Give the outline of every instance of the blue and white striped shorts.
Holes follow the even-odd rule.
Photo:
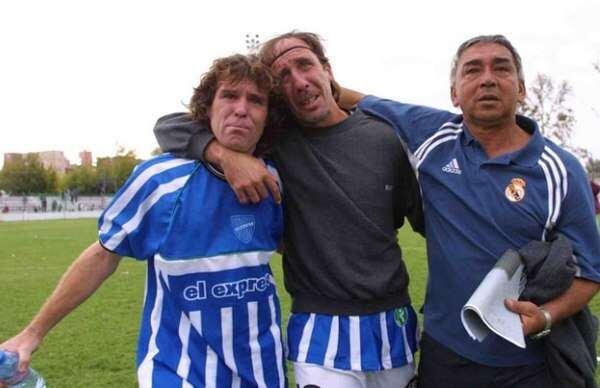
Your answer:
[[[417,335],[418,329],[416,312],[408,305],[403,307],[373,314],[356,316],[338,316],[310,313],[295,313],[290,315],[287,329],[289,357],[290,361],[314,364],[336,369],[359,371],[377,371],[400,367],[414,361],[414,354],[417,350]]]

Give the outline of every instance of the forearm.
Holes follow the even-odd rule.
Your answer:
[[[582,279],[575,279],[570,288],[561,295],[551,301],[544,304],[544,308],[549,312],[552,318],[552,323],[554,324],[562,320],[571,316],[579,311],[587,305],[600,288],[600,284],[590,281]]]
[[[56,324],[82,303],[99,288],[102,283],[114,272],[120,261],[120,256],[106,250],[97,242],[87,248],[73,263],[65,273],[51,295],[46,301],[41,309],[31,322],[24,330],[41,340]]]
[[[204,151],[203,160],[212,164],[216,166],[222,167],[223,162],[226,158],[228,152],[236,152],[227,149],[214,139],[209,142]]]
[[[200,122],[196,121],[187,113],[174,113],[169,115],[161,117],[157,122],[154,128],[154,134],[161,149],[165,152],[170,152],[183,157],[202,160],[207,145],[214,137],[211,131],[204,127]]]
[[[365,95],[359,92],[349,89],[342,87],[340,91],[340,96],[338,104],[342,109],[348,110],[353,109],[357,106],[359,102]]]

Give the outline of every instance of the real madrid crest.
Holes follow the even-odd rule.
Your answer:
[[[526,183],[524,179],[520,178],[513,178],[507,186],[505,190],[505,196],[512,202],[518,202],[522,200],[525,196],[526,192],[525,191]]]

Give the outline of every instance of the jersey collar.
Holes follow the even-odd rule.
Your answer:
[[[488,164],[514,164],[526,167],[532,167],[536,165],[544,149],[545,142],[536,122],[528,117],[516,115],[516,122],[518,126],[527,132],[532,135],[527,144],[519,150],[505,154],[491,160],[485,158],[480,162]],[[464,121],[463,124],[463,132],[461,138],[461,144],[464,146],[480,148],[478,141],[473,137]],[[485,155],[482,149],[481,153]],[[462,119],[462,115],[459,117]]]

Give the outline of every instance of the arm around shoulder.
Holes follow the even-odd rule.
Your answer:
[[[206,128],[199,122],[193,119],[188,113],[182,112],[167,115],[159,118],[154,128],[154,134],[161,149],[165,152],[170,152],[183,157],[200,160],[204,160],[204,152],[209,143],[214,139],[212,132]]]

